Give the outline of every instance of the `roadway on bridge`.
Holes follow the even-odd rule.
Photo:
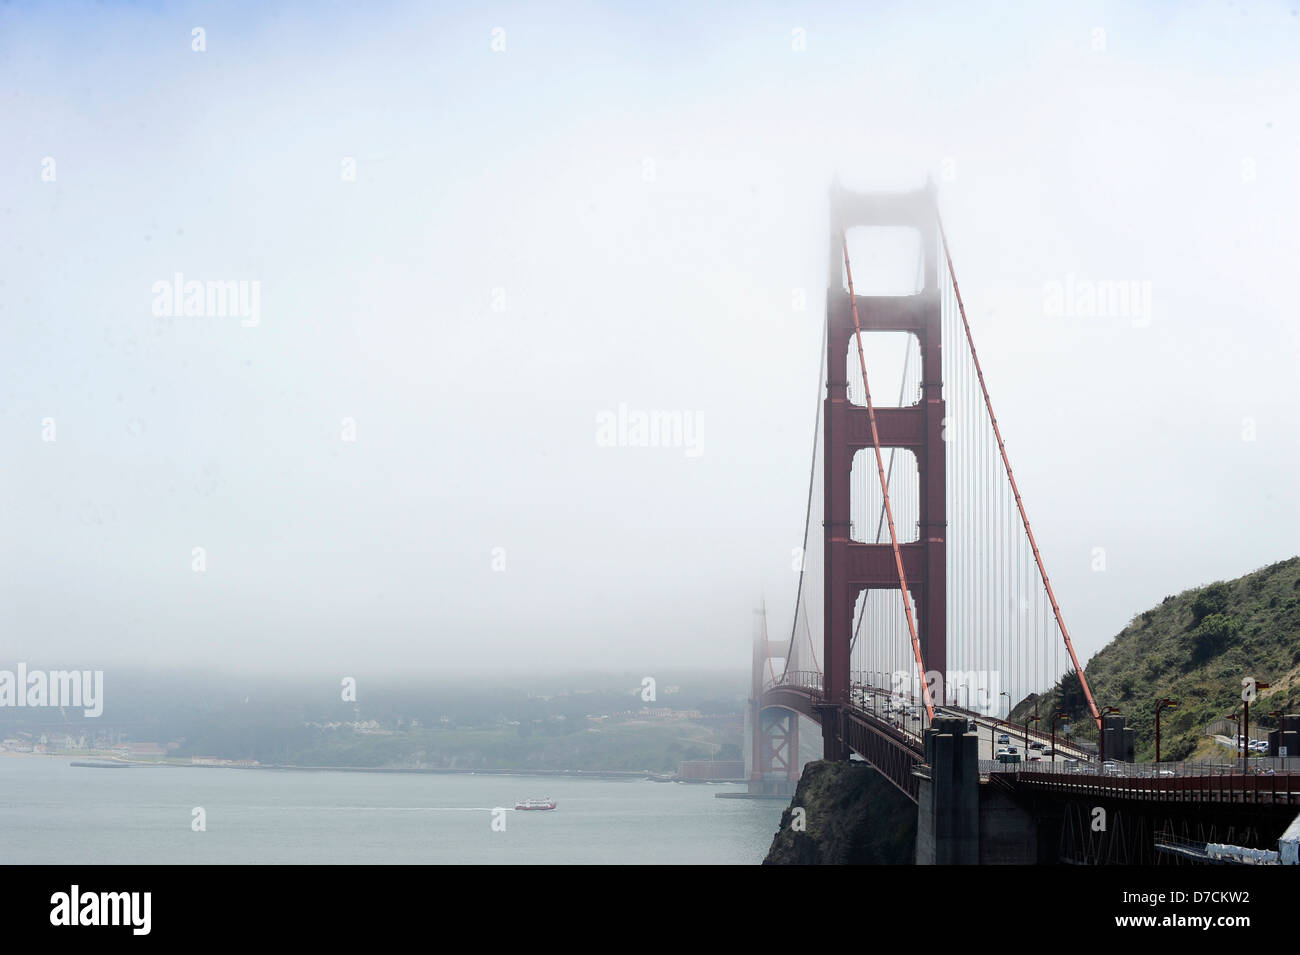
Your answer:
[[[1044,762],[1064,761],[1066,758],[1087,761],[1091,758],[1087,752],[1058,736],[1055,743],[1056,755],[1043,757],[1041,749],[1026,748],[1024,728],[1011,725],[1004,721],[971,713],[957,707],[937,707],[936,713],[946,712],[955,716],[960,715],[976,722],[979,741],[979,760],[993,760],[997,758],[997,749],[1003,746],[1013,747],[1024,763],[1037,756]],[[888,690],[869,687],[856,687],[855,698],[859,709],[892,724],[917,740],[922,740],[923,720],[918,715],[924,711],[919,703],[899,703]],[[1041,742],[1043,750],[1051,746],[1050,738],[1031,729],[1029,733],[1029,743]],[[996,739],[1004,733],[1008,738],[1008,744],[999,744]]]

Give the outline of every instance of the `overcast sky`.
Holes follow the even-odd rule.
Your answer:
[[[765,595],[777,632],[789,625],[804,504],[827,266],[827,189],[835,172],[852,188],[911,188],[934,176],[992,398],[1063,610],[1085,656],[1164,595],[1250,570],[1300,551],[1299,330],[1291,278],[1300,259],[1300,21],[1293,2],[1241,4],[858,4],[481,5],[437,12],[420,5],[8,4],[0,23],[0,666],[27,659],[80,667],[125,662],[414,672],[748,666],[753,606]],[[1150,315],[1059,315],[1044,306],[1052,282],[1149,282]],[[246,314],[193,316],[158,301],[179,272],[185,281],[258,283]],[[620,445],[618,416],[673,411],[692,427],[676,448]]]

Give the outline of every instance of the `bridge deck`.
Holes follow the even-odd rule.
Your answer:
[[[1289,769],[1273,772],[1244,772],[1231,764],[1119,764],[1102,775],[1085,751],[1058,740],[1057,751],[1079,762],[1031,762],[1012,765],[981,758],[980,773],[1008,785],[1040,791],[1144,801],[1300,805],[1300,771]],[[829,718],[838,722],[837,736],[914,802],[919,798],[919,775],[925,768],[921,724],[912,732],[906,718],[899,726],[858,705],[831,706],[824,701],[820,685],[806,677],[799,682],[773,683],[764,688],[761,706],[791,709],[822,725]],[[994,734],[1000,727],[1011,733],[1014,743],[1021,740],[1020,730],[970,714],[981,729],[989,729],[989,757],[993,756]],[[874,707],[886,692],[868,687],[864,691]],[[1029,732],[1030,738],[1044,740],[1041,734]]]
[[[920,782],[914,771],[924,763],[924,751],[921,739],[876,717],[869,711],[853,705],[840,707],[826,706],[819,686],[775,683],[764,691],[762,707],[776,706],[793,710],[820,724],[827,718],[839,721],[838,735],[851,751],[866,760],[897,788],[915,802],[918,798]]]

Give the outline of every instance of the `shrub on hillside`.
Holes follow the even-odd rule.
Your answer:
[[[1193,626],[1199,626],[1205,618],[1216,614],[1220,614],[1227,608],[1229,600],[1229,594],[1227,586],[1221,583],[1217,583],[1205,588],[1197,595],[1192,604],[1193,618]]]
[[[1203,619],[1193,633],[1193,656],[1198,661],[1207,660],[1219,654],[1240,635],[1240,623],[1236,617],[1214,612]]]

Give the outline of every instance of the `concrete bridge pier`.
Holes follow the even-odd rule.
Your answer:
[[[980,860],[980,796],[977,734],[967,733],[967,720],[959,718],[939,718],[925,736],[925,751],[928,774],[920,776],[916,849],[916,865],[978,864]]]

